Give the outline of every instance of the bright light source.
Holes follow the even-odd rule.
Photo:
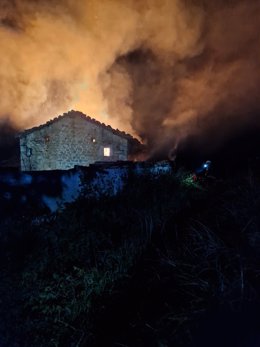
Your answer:
[[[110,149],[110,147],[104,147],[104,155],[105,157],[109,157],[111,152]]]
[[[96,139],[95,138],[91,138],[92,143],[96,143]]]

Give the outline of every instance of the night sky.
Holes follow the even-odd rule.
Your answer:
[[[260,0],[0,0],[0,166],[1,170],[0,195],[0,318],[0,347],[86,346],[177,347],[260,347],[259,325],[260,207]],[[115,177],[101,165],[67,171],[19,172],[19,132],[42,124],[70,110],[77,110],[108,125],[131,134],[143,143],[145,150],[138,158],[146,163],[124,163],[126,182],[120,186],[118,163],[114,166]],[[100,171],[121,188],[113,191],[108,180],[101,181],[112,194],[98,195]],[[66,192],[74,191],[78,181],[82,190],[70,199],[62,200]],[[210,170],[202,170],[205,160],[211,160]],[[49,207],[46,201],[55,204],[57,211]],[[148,175],[140,175],[140,166]],[[156,163],[167,158],[172,162]],[[179,337],[185,343],[177,345]]]
[[[0,116],[19,129],[28,128],[42,123],[70,109],[76,109],[110,125],[138,136],[148,147],[148,157],[166,157],[173,151],[180,153],[191,143],[195,142],[192,150],[207,155],[212,155],[237,138],[239,142],[245,128],[248,133],[259,126],[260,51],[260,0],[232,0],[228,1],[198,0],[160,0],[123,0],[61,0],[0,0],[0,36],[1,44],[0,71]]]

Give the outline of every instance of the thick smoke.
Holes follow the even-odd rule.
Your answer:
[[[17,167],[19,164],[19,151],[17,133],[17,129],[13,127],[13,126],[10,122],[6,116],[5,120],[3,117],[0,121],[0,167],[6,166],[7,167]]]
[[[77,109],[104,122],[137,135],[149,146],[151,154],[168,153],[173,157],[179,143],[192,136],[199,136],[210,139],[211,146],[216,146],[231,134],[251,122],[260,123],[255,115],[259,113],[260,65],[260,0],[217,0],[44,0],[0,0],[0,35],[1,45],[0,68],[0,114],[10,114],[13,123],[21,127],[29,127],[43,122],[70,109]]]

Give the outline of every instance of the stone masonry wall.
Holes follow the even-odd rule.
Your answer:
[[[127,139],[117,135],[103,127],[74,114],[62,117],[56,121],[27,133],[26,132],[20,137],[21,171],[58,170],[64,170],[72,168],[76,165],[86,166],[98,161],[108,161],[127,160],[128,154],[128,143]],[[104,156],[104,147],[110,147],[110,157]]]

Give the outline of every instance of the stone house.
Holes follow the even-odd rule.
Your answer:
[[[19,135],[20,143],[20,165],[22,171],[59,170],[71,169],[75,166],[88,166],[93,163],[98,162],[105,162],[124,161],[129,160],[130,156],[141,144],[130,135],[99,122],[77,111],[70,111],[44,124],[25,131]]]

